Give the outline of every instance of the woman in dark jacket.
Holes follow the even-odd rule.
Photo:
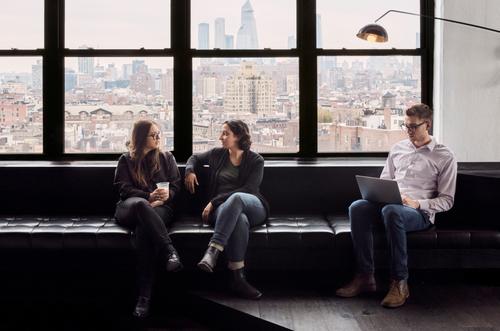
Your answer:
[[[204,256],[198,264],[199,269],[209,272],[213,272],[219,253],[225,250],[228,261],[228,267],[232,273],[232,289],[240,296],[252,299],[258,299],[262,296],[261,292],[247,282],[244,273],[244,260],[247,248],[249,236],[249,228],[264,223],[268,213],[268,205],[264,198],[258,191],[263,177],[264,161],[260,155],[250,150],[251,142],[248,126],[240,120],[225,121],[220,138],[223,148],[215,148],[204,153],[191,156],[187,162],[185,182],[186,188],[193,194],[198,183],[195,171],[199,166],[208,164],[210,169],[209,194],[210,201],[203,211],[202,218],[204,222],[210,222],[214,227],[214,232]]]
[[[178,271],[183,267],[167,231],[167,225],[171,222],[173,215],[172,200],[180,188],[180,176],[176,162],[172,154],[160,151],[160,131],[157,124],[148,120],[139,120],[134,125],[130,142],[128,146],[129,152],[122,155],[119,159],[115,174],[114,185],[119,190],[120,200],[116,207],[115,217],[118,223],[134,231],[137,249],[139,290],[139,297],[134,312],[135,317],[144,317],[148,315],[155,268],[158,262],[163,263],[166,271]],[[156,183],[169,182],[169,189],[157,187]]]

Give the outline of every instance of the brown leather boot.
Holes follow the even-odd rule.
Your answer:
[[[342,297],[347,298],[354,297],[362,293],[369,292],[376,292],[376,282],[373,274],[356,274],[352,281],[336,291],[336,295]]]
[[[382,300],[381,305],[388,308],[396,308],[404,305],[409,296],[409,290],[408,285],[406,280],[391,280],[390,287],[388,292],[384,299]]]

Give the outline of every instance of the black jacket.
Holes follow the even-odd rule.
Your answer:
[[[122,154],[119,160],[115,173],[114,184],[115,188],[119,191],[120,199],[125,200],[131,197],[140,197],[149,200],[150,194],[152,192],[156,189],[156,183],[170,181],[169,188],[170,197],[167,202],[167,205],[171,204],[175,196],[181,187],[181,177],[174,156],[169,152],[162,152],[160,155],[160,171],[150,178],[146,187],[136,182],[133,178],[133,171],[135,162],[131,157],[129,152]]]
[[[259,188],[263,178],[264,166],[264,159],[258,154],[252,151],[244,151],[239,169],[238,185],[238,189],[233,191],[216,195],[216,190],[217,182],[220,171],[225,164],[229,156],[228,150],[224,148],[214,148],[206,152],[191,156],[186,163],[185,174],[194,173],[197,168],[203,165],[209,165],[210,172],[209,185],[209,198],[215,210],[221,204],[227,200],[233,193],[240,192],[249,193],[257,196],[264,206],[269,216],[269,207],[268,203],[260,193]]]

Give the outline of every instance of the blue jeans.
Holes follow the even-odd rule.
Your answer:
[[[264,223],[266,216],[266,210],[262,203],[255,195],[238,192],[233,194],[214,211],[213,219],[215,220],[214,231],[211,241],[221,245],[225,247],[226,256],[230,262],[238,262],[244,260],[248,244],[249,232],[250,228]]]
[[[373,228],[382,220],[384,225],[390,253],[390,259],[391,278],[395,280],[408,279],[407,250],[406,232],[422,230],[429,228],[431,224],[426,215],[419,210],[404,205],[388,204],[386,205],[370,202],[366,200],[357,200],[350,205],[349,210],[349,216],[351,224],[351,233],[357,265],[357,271],[361,273],[374,273],[373,244]]]

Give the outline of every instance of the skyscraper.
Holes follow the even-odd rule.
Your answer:
[[[123,64],[122,67],[122,79],[127,80],[129,80],[131,75],[132,75],[132,64],[128,63],[129,64]]]
[[[69,91],[73,89],[77,86],[77,76],[74,70],[67,68],[65,70],[65,84],[64,88],[65,92]]]
[[[141,71],[147,71],[147,66],[145,65],[145,61],[143,60],[133,60],[132,63],[132,74],[135,74]],[[146,66],[145,70],[143,67],[143,66]]]
[[[33,89],[39,90],[42,89],[42,64],[41,60],[37,60],[36,64],[32,65],[32,85]]]
[[[233,49],[234,47],[234,39],[233,35],[226,35],[225,38],[225,48],[228,49]]]
[[[209,24],[207,23],[200,23],[198,26],[198,49],[209,49]]]
[[[323,43],[322,45],[323,40],[322,35],[322,30],[321,15],[317,14],[316,15],[316,34],[317,32],[316,39],[316,44],[317,48],[323,48]]]
[[[221,17],[217,17],[215,21],[215,48],[224,49],[225,47],[225,19]]]
[[[249,0],[243,5],[241,12],[241,25],[238,31],[237,38],[237,49],[258,49],[258,40],[257,33],[256,24],[254,16],[254,12]]]
[[[78,60],[78,69],[79,73],[83,73],[92,76],[94,75],[94,58],[92,57],[79,57]],[[78,47],[81,49],[88,49],[89,47],[85,45]]]
[[[242,61],[238,72],[226,81],[224,97],[224,110],[228,112],[247,112],[258,115],[260,118],[265,114],[269,114],[275,111],[276,85],[272,78],[267,76],[263,73],[258,73],[253,62]]]

